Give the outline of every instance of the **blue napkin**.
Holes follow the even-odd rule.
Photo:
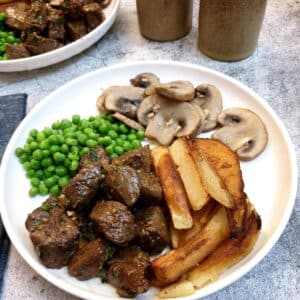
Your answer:
[[[15,95],[0,96],[0,162],[2,159],[3,153],[10,138],[16,128],[24,117],[26,113],[26,106],[27,94],[13,94]],[[1,296],[3,281],[4,273],[6,265],[9,247],[9,240],[7,236],[0,218],[0,296]]]

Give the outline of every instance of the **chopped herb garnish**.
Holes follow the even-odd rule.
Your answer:
[[[46,204],[42,204],[44,205],[41,205],[40,209],[44,211],[49,212],[51,208],[47,205]]]
[[[146,213],[148,212],[144,213],[144,219],[148,219],[152,217],[152,214],[150,213]]]
[[[53,207],[54,207],[58,206],[58,202],[56,201],[54,201],[49,204]]]
[[[106,261],[112,258],[116,250],[117,249],[113,246],[108,246],[110,247],[107,247],[105,251],[105,255],[104,257],[105,261]]]
[[[37,226],[41,224],[41,221],[35,220],[34,220],[31,222],[32,226]]]
[[[119,278],[121,274],[120,273],[119,271],[113,271],[112,274],[113,277],[118,278]]]

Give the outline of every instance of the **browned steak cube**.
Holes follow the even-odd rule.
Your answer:
[[[74,41],[83,37],[87,32],[85,21],[82,19],[79,20],[70,20],[66,22],[67,35],[71,41]]]
[[[166,219],[162,208],[157,206],[151,206],[144,210],[145,211],[138,212],[137,216],[137,220],[136,225],[137,223],[138,241],[140,246],[144,249],[150,252],[156,253],[161,251],[170,244],[170,234],[168,228]]]
[[[42,32],[46,29],[47,23],[47,15],[48,13],[46,1],[42,0],[31,0],[30,3],[30,8],[27,14],[26,18],[27,28],[34,31]]]
[[[87,25],[87,29],[89,33],[91,31],[94,29],[104,21],[105,17],[101,7],[100,4],[95,2],[96,3],[92,3],[84,5],[82,8],[83,13],[84,13]]]
[[[18,3],[14,5],[7,8],[5,12],[7,16],[6,23],[10,28],[18,30],[26,30],[27,26],[26,20],[27,12],[29,9],[29,5],[24,3]]]
[[[71,257],[78,247],[79,239],[79,231],[74,221],[66,215],[64,208],[59,203],[55,197],[50,197],[38,208],[28,215],[25,225],[30,234],[30,237],[38,255],[39,255],[41,262],[46,266],[50,268],[60,268],[67,265]]]
[[[6,47],[6,51],[9,59],[13,59],[24,58],[31,56],[30,55],[29,51],[25,48],[22,44],[18,45],[7,44]]]
[[[49,7],[48,10],[48,14],[47,18],[48,22],[48,37],[51,39],[59,40],[60,41],[64,41],[65,37],[65,19],[64,15],[63,10],[54,9]]]
[[[128,166],[120,166],[108,165],[104,167],[106,172],[105,177],[105,183],[107,187],[107,192],[111,195],[113,199],[115,199],[124,203],[130,207],[134,205],[138,199],[140,195],[140,187],[138,177],[136,171],[132,168]]]
[[[35,33],[29,34],[24,45],[31,54],[35,55],[47,52],[53,50],[54,50],[63,46],[63,44],[54,39],[46,38],[42,37]]]
[[[96,163],[97,162],[101,164],[102,166],[105,165],[109,164],[110,161],[108,156],[105,150],[101,147],[98,147],[91,149],[88,153],[82,156],[80,162],[80,168],[81,168],[87,165]]]
[[[95,226],[96,230],[105,235],[106,238],[113,243],[118,245],[122,245],[130,241],[135,238],[136,234],[136,228],[134,222],[134,217],[125,205],[119,202],[115,201],[104,201],[100,202],[97,202],[92,211],[90,215],[90,218],[93,222]]]
[[[150,264],[148,254],[142,251],[139,247],[135,246],[131,246],[124,249],[120,249],[116,255],[109,263],[108,280],[112,285],[116,287],[119,295],[123,297],[133,297],[137,294],[146,292],[149,288],[150,284],[148,277],[148,269]]]
[[[102,174],[102,168],[98,163],[93,165],[88,165],[84,167],[78,172],[76,176],[72,178],[68,184],[63,188],[60,198],[64,203],[65,207],[68,209],[80,211],[87,207],[91,201],[96,195],[98,191],[100,184],[103,179]]]
[[[87,243],[73,255],[69,263],[68,268],[69,274],[81,280],[87,280],[99,276],[99,274],[102,269],[106,259],[107,253],[108,243],[103,239],[98,238],[98,239],[91,241]]]

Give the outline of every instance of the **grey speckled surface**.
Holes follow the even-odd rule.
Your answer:
[[[297,153],[298,167],[300,160],[300,31],[300,0],[269,0],[265,21],[257,50],[251,58],[240,62],[230,63],[216,62],[199,53],[196,47],[197,32],[196,21],[192,31],[187,37],[175,42],[162,44],[147,41],[139,35],[136,17],[135,0],[123,0],[118,18],[114,26],[104,38],[93,47],[81,54],[63,63],[37,71],[9,74],[0,74],[0,95],[11,93],[25,92],[29,94],[29,109],[49,93],[66,82],[78,76],[101,67],[121,62],[140,61],[147,59],[162,59],[186,61],[211,68],[222,72],[239,80],[253,89],[270,104],[286,125],[294,144]],[[298,180],[298,191],[296,204],[290,221],[279,241],[263,261],[243,278],[225,289],[207,298],[211,300],[222,299],[286,299],[293,300],[300,299],[300,197]],[[75,299],[52,286],[33,272],[12,247],[8,265],[3,299]],[[195,17],[198,10],[198,4],[196,4]]]

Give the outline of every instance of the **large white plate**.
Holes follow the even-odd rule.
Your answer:
[[[24,120],[15,132],[8,145],[3,158],[0,176],[0,189],[1,193],[0,208],[4,224],[10,238],[17,249],[30,266],[46,279],[58,287],[70,293],[85,299],[117,299],[116,291],[107,284],[100,284],[99,279],[81,282],[69,276],[66,269],[56,270],[47,269],[39,261],[34,251],[24,225],[27,214],[39,205],[44,198],[30,199],[27,195],[29,184],[19,163],[14,155],[14,148],[23,145],[31,128],[41,129],[58,119],[69,117],[73,114],[79,114],[86,117],[97,113],[95,102],[102,89],[115,84],[128,84],[129,79],[138,73],[148,71],[156,73],[164,81],[183,79],[192,81],[196,85],[203,83],[210,83],[216,85],[222,92],[225,107],[239,106],[253,110],[260,116],[266,125],[269,136],[269,141],[266,149],[257,159],[241,164],[245,183],[245,189],[256,208],[262,219],[262,231],[254,249],[246,258],[222,275],[219,280],[204,287],[185,299],[198,299],[217,291],[235,281],[249,271],[267,254],[278,239],[287,223],[292,210],[295,198],[297,173],[295,157],[289,136],[281,122],[269,105],[251,90],[235,80],[215,71],[185,63],[169,62],[147,62],[141,63],[121,65],[98,70],[70,82],[52,93],[33,109]],[[138,298],[153,299],[155,291],[153,289],[146,294]]]
[[[46,53],[21,59],[17,59],[2,61],[0,61],[0,72],[4,72],[25,71],[36,69],[48,66],[58,63],[67,59],[83,51],[88,48],[96,42],[103,37],[113,24],[116,18],[118,10],[120,4],[120,0],[112,0],[110,4],[104,11],[106,17],[105,21],[92,31],[81,38],[67,45],[55,50],[47,52]]]

